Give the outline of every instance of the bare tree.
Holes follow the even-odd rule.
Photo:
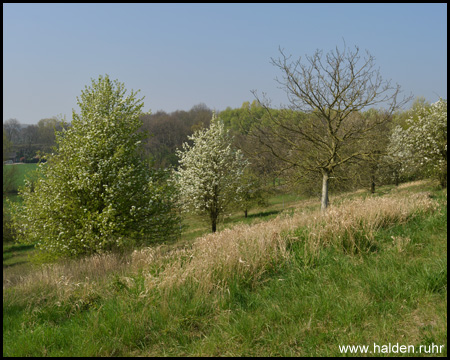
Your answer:
[[[8,119],[7,121],[3,123],[3,128],[6,133],[7,138],[11,143],[16,144],[19,142],[20,138],[21,125],[19,121],[16,119]]]
[[[368,51],[363,59],[357,46],[354,51],[346,47],[344,42],[344,50],[335,49],[324,56],[322,51],[317,50],[312,57],[307,55],[304,63],[301,58],[292,62],[280,48],[281,58],[271,60],[272,64],[280,69],[283,74],[281,79],[276,79],[288,95],[289,105],[275,116],[270,107],[270,102],[264,98],[260,99],[255,91],[252,92],[258,101],[266,110],[266,114],[270,120],[269,125],[262,123],[255,127],[253,133],[272,153],[285,164],[285,169],[295,169],[300,176],[307,176],[311,173],[320,173],[322,178],[321,208],[323,212],[328,206],[328,182],[335,169],[345,163],[369,158],[373,155],[370,149],[364,147],[365,139],[373,135],[381,125],[387,121],[395,110],[401,108],[411,97],[404,98],[399,102],[400,85],[392,86],[390,81],[383,80],[378,69],[375,69],[374,57]],[[360,115],[362,110],[382,105],[386,108],[375,117],[365,117]]]
[[[22,141],[21,152],[24,157],[28,158],[36,156],[36,152],[39,142],[39,129],[38,125],[31,124],[21,129],[21,137]],[[43,148],[39,149],[43,151]]]

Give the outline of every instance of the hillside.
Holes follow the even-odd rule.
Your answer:
[[[3,295],[3,356],[342,356],[341,346],[370,346],[368,350],[383,355],[401,355],[394,352],[383,352],[383,345],[396,344],[414,347],[415,351],[440,356],[447,354],[447,192],[430,182],[423,181],[380,188],[374,196],[362,191],[329,198],[332,204],[326,215],[319,214],[317,199],[297,201],[294,208],[266,221],[255,221],[251,224],[238,223],[221,231],[177,244],[161,245],[138,250],[123,256],[111,254],[47,265],[15,265],[11,259],[6,268],[4,247]]]

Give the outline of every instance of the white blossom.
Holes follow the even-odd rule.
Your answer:
[[[213,114],[210,127],[196,132],[188,138],[193,144],[184,143],[181,150],[177,151],[179,162],[179,168],[174,174],[173,178],[181,194],[181,205],[184,211],[192,212],[209,217],[215,232],[215,224],[219,215],[223,214],[232,202],[236,194],[240,192],[242,175],[247,163],[241,151],[232,147],[232,136],[225,130],[223,122]]]
[[[135,97],[136,93],[125,96],[124,85],[117,81],[110,81],[108,77],[100,77],[98,81],[93,81],[92,86],[83,91],[78,102],[81,109],[80,115],[74,111],[72,125],[63,136],[57,138],[58,152],[48,158],[46,165],[38,167],[39,180],[34,183],[28,182],[20,194],[23,198],[23,206],[14,208],[13,213],[20,237],[24,242],[39,242],[39,248],[59,256],[84,254],[92,252],[109,250],[115,247],[149,242],[156,239],[168,239],[177,235],[173,230],[178,221],[172,208],[172,190],[162,178],[167,176],[155,171],[151,171],[139,154],[144,136],[138,129],[143,125],[140,119],[142,100]]]
[[[439,178],[443,186],[446,186],[447,162],[447,100],[441,98],[436,102],[427,107],[423,106],[419,109],[416,117],[410,117],[407,121],[407,126],[405,130],[400,126],[396,127],[391,136],[390,144],[388,149],[390,157],[401,164],[401,171],[406,174],[422,174],[428,176],[435,176]]]

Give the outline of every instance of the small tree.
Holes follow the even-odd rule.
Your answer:
[[[38,180],[33,183],[29,182],[20,192],[23,198],[23,207],[14,206],[14,220],[22,241],[37,244],[38,248],[56,256],[74,256],[126,248],[134,245],[174,236],[178,220],[172,210],[172,191],[161,178],[162,174],[151,174],[148,164],[140,156],[144,134],[138,131],[141,125],[139,118],[143,104],[133,91],[127,97],[123,83],[100,76],[98,81],[92,80],[92,87],[86,87],[77,103],[81,109],[81,114],[73,113],[72,126],[56,133],[57,152],[49,156],[47,163],[41,163],[38,169]]]
[[[399,126],[395,128],[392,134],[389,147],[389,151],[390,157],[401,165],[401,172],[404,174],[416,174],[424,176],[429,176],[438,178],[442,187],[447,187],[447,100],[441,99],[430,106],[421,106],[412,113],[410,118],[406,120],[406,130]]]
[[[392,130],[392,121],[387,121],[377,127],[377,130],[371,132],[371,136],[366,136],[360,146],[365,149],[370,154],[361,160],[350,161],[348,165],[344,164],[341,170],[346,174],[343,177],[349,180],[350,185],[354,188],[362,186],[368,189],[373,194],[377,185],[380,185],[386,182],[385,173],[387,164],[383,161],[386,155],[386,151],[389,141],[389,137]],[[360,113],[361,118],[368,122],[373,122],[375,118],[385,116],[378,111],[372,108],[365,112]]]
[[[210,127],[196,132],[187,138],[193,142],[192,146],[187,143],[183,143],[183,151],[178,150],[177,154],[179,158],[179,168],[174,174],[174,180],[178,186],[181,197],[182,208],[186,211],[193,212],[199,215],[208,217],[211,223],[211,230],[215,233],[219,216],[224,214],[231,204],[238,201],[242,189],[241,178],[247,163],[241,151],[233,148],[231,135],[225,129],[223,123],[213,114]]]
[[[256,206],[268,206],[267,196],[268,192],[262,182],[260,177],[258,175],[251,171],[250,167],[247,167],[241,179],[241,185],[240,198],[236,206],[243,211],[246,219],[248,215],[248,211]]]

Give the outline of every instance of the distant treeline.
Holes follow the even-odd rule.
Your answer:
[[[209,126],[213,111],[203,104],[198,104],[188,111],[177,111],[170,113],[159,111],[154,114],[146,114],[141,117],[143,124],[141,129],[149,134],[145,149],[146,155],[152,158],[156,167],[165,167],[171,165],[176,165],[175,149],[187,140],[187,136],[192,134],[195,130]],[[60,116],[41,120],[35,125],[23,125],[16,119],[10,119],[3,123],[3,160],[11,160],[15,162],[37,162],[41,154],[52,152],[56,143],[55,130],[60,131],[65,127],[70,127],[70,123],[65,122]]]
[[[145,131],[148,135],[145,143],[143,156],[152,159],[153,167],[158,168],[177,167],[178,161],[176,150],[181,149],[183,142],[189,142],[188,137],[197,130],[209,127],[213,111],[204,104],[194,105],[189,111],[178,110],[170,113],[159,111],[141,116],[142,124],[141,131]],[[218,113],[219,118],[224,122],[225,127],[232,130],[237,147],[241,149],[250,160],[253,173],[266,183],[274,182],[280,175],[283,165],[266,150],[251,133],[255,123],[259,126],[270,123],[269,117],[286,116],[286,110],[280,110],[272,109],[269,114],[257,101],[244,102],[240,108],[228,108]],[[4,160],[12,160],[16,162],[38,162],[40,155],[54,151],[55,141],[55,130],[59,131],[71,125],[60,117],[54,117],[47,119],[42,119],[35,125],[22,125],[17,119],[9,119],[3,125],[3,154]],[[343,167],[335,173],[334,181],[330,185],[336,189],[345,190],[359,186],[372,186],[375,182],[379,184],[386,181],[386,176],[378,165],[367,161],[363,161]],[[417,99],[410,110],[399,112],[393,115],[391,121],[378,130],[376,145],[378,152],[384,153],[393,127],[397,125],[403,126],[407,117],[414,113],[414,108],[425,103],[424,99]],[[295,173],[291,170],[284,173],[283,178],[295,179],[296,183],[301,187],[303,192],[314,194],[319,190],[320,176],[299,181]],[[293,111],[292,116],[294,122],[297,116],[305,117],[310,115]],[[391,174],[393,169],[387,169]]]

